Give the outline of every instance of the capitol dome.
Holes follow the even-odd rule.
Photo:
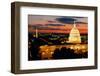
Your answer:
[[[77,29],[76,24],[73,25],[75,26],[71,29],[69,37],[69,41],[67,42],[72,43],[81,43],[81,39],[79,30]]]

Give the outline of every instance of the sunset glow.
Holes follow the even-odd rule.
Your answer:
[[[64,33],[68,34],[71,30],[73,26],[73,23],[71,21],[67,22],[69,21],[65,22],[67,23],[56,20],[59,18],[63,18],[64,17],[54,16],[40,16],[42,15],[39,16],[29,15],[28,20],[29,18],[29,26],[28,24],[29,29],[28,27],[29,32],[35,32],[35,28],[37,28],[39,33]],[[88,27],[87,18],[83,18],[85,17],[81,18],[82,17],[77,18],[75,16],[75,19],[79,20],[76,22],[76,26],[80,32],[80,34],[87,34],[88,30]],[[69,16],[68,19],[66,16],[65,21],[66,19],[66,17],[68,21]],[[83,19],[83,21],[81,20]]]

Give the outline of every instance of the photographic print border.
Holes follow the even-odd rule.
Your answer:
[[[98,34],[97,27],[97,7],[89,6],[85,6],[69,5],[54,4],[40,3],[36,3],[20,2],[15,2],[11,3],[11,72],[17,74],[32,73],[48,72],[64,71],[68,71],[79,70],[96,69],[97,69],[97,32]],[[21,33],[20,26],[20,9],[22,6],[29,7],[34,7],[49,8],[55,8],[60,9],[58,8],[63,9],[72,9],[76,10],[74,9],[85,10],[90,10],[94,11],[95,14],[93,15],[95,16],[94,19],[95,24],[94,25],[94,35],[95,33],[94,38],[94,42],[95,40],[94,45],[94,55],[95,53],[94,57],[95,61],[94,59],[94,66],[85,66],[75,67],[77,66],[73,67],[69,67],[55,68],[38,69],[33,69],[21,70],[20,67],[20,31]]]

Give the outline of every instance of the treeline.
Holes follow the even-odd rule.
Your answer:
[[[87,58],[88,57],[88,53],[86,52],[82,53],[84,52],[78,53],[74,53],[76,52],[72,49],[64,47],[60,48],[62,49],[57,49],[54,51],[53,58],[56,59],[69,59],[82,58]]]

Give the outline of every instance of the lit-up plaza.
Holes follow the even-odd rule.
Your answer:
[[[52,55],[54,54],[55,49],[57,49],[61,50],[62,46],[63,47],[69,48],[74,50],[74,53],[81,54],[87,52],[88,49],[87,44],[78,44],[74,45],[76,44],[72,44],[70,45],[60,45],[48,46],[49,45],[40,46],[40,52],[39,52],[42,58],[43,59],[47,58],[48,59],[52,59]]]

